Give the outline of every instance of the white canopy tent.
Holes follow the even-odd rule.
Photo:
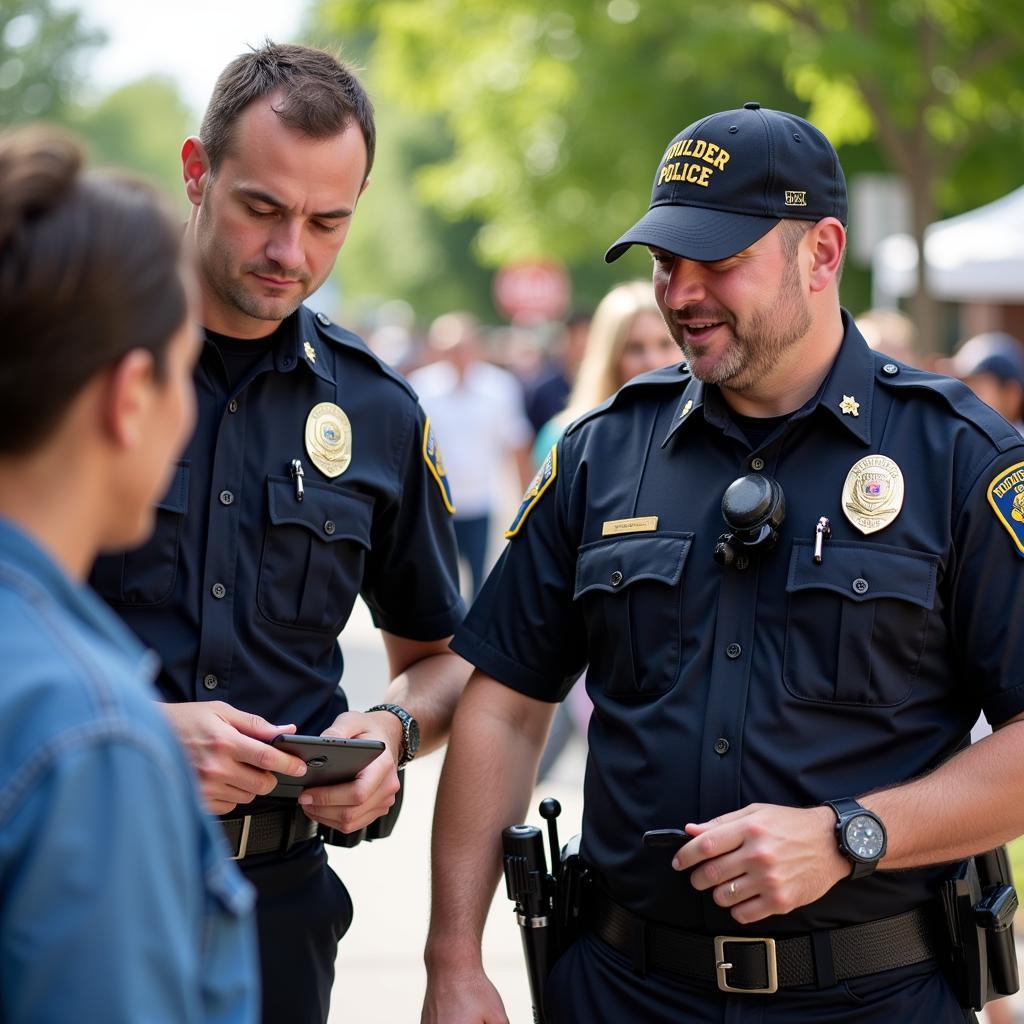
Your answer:
[[[935,298],[957,302],[1024,303],[1024,186],[1000,199],[962,215],[930,225],[925,235],[926,282],[928,290]],[[912,295],[917,267],[917,250],[911,235],[897,234],[884,239],[875,249],[872,264],[876,305],[893,305],[892,300]]]

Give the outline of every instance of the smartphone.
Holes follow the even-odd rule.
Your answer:
[[[643,845],[650,848],[665,848],[678,849],[693,837],[682,830],[674,828],[664,828],[646,831],[642,838]]]
[[[267,795],[274,798],[296,798],[305,788],[336,784],[351,781],[386,749],[384,742],[377,740],[280,734],[271,741],[274,746],[305,761],[308,770],[302,778],[274,773],[280,783]]]

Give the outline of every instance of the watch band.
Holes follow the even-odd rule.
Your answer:
[[[366,713],[381,711],[386,711],[398,718],[402,726],[402,743],[396,767],[402,768],[413,759],[418,751],[420,742],[419,727],[415,718],[405,709],[398,705],[391,703],[381,703],[368,708]]]

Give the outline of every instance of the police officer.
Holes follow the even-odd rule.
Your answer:
[[[995,846],[1024,830],[1024,809],[1014,795],[1024,783],[1024,689],[1021,684],[1024,600],[1024,446],[1015,431],[956,382],[909,368],[869,350],[838,300],[848,206],[844,178],[832,145],[806,120],[751,104],[697,120],[672,140],[658,166],[650,210],[607,254],[611,261],[635,243],[650,248],[656,300],[688,363],[642,376],[571,427],[549,456],[508,532],[510,543],[452,646],[477,666],[456,717],[435,820],[434,908],[426,955],[430,973],[425,1022],[504,1022],[500,999],[482,971],[478,940],[500,861],[500,829],[522,817],[550,713],[585,665],[593,703],[582,847],[594,880],[583,911],[588,929],[552,968],[546,997],[547,1021],[741,1022],[963,1021],[967,1019],[939,968],[943,930],[934,920],[940,864]],[[643,846],[645,831],[675,827],[687,835],[668,850]],[[966,739],[980,708],[1000,729],[971,748]],[[481,766],[496,758],[503,764],[501,787],[478,788]]]
[[[451,498],[436,440],[409,386],[370,353],[361,340],[301,304],[328,277],[369,177],[375,139],[372,107],[355,76],[327,53],[301,46],[267,45],[232,61],[217,82],[200,130],[181,149],[185,189],[193,208],[186,232],[198,255],[205,344],[197,367],[198,425],[157,512],[156,534],[143,548],[98,563],[94,582],[130,626],[164,661],[158,683],[172,721],[193,758],[209,808],[223,815],[233,854],[256,887],[265,1022],[320,1022],[326,1017],[338,941],[352,918],[349,894],[327,865],[318,827],[355,834],[390,809],[399,786],[396,768],[442,741],[468,669],[448,648],[448,638],[464,612],[457,586]],[[276,784],[275,771],[300,777],[306,764],[267,743],[283,731],[385,740],[388,749],[350,784],[309,789],[296,804],[261,801]],[[339,684],[343,660],[336,640],[360,594],[384,636],[392,679],[382,706],[350,712]]]

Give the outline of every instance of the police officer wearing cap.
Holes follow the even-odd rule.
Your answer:
[[[500,863],[500,830],[523,816],[551,711],[584,669],[593,701],[582,845],[592,882],[582,907],[586,930],[553,967],[546,990],[546,1022],[939,1022],[967,1020],[939,966],[944,955],[935,894],[949,862],[998,845],[1024,830],[1024,809],[1014,797],[1024,783],[1024,636],[1018,625],[1024,612],[1024,445],[1015,431],[957,382],[905,367],[869,350],[838,298],[848,208],[844,177],[833,147],[815,127],[798,117],[751,104],[697,120],[672,140],[657,167],[650,210],[608,253],[608,261],[638,243],[652,252],[655,297],[688,362],[638,378],[566,431],[525,497],[504,553],[452,645],[477,667],[456,714],[435,820],[434,913],[426,954],[430,974],[424,1021],[504,1023],[501,1000],[482,970],[478,941]],[[972,748],[966,739],[980,709],[1000,728]],[[685,829],[669,849],[644,846],[645,831]],[[479,773],[498,758],[502,783],[480,790]]]
[[[375,136],[372,107],[358,80],[329,54],[305,47],[268,45],[233,60],[218,79],[199,134],[182,146],[183,176],[192,211],[186,234],[198,253],[205,344],[195,375],[199,422],[158,511],[154,537],[140,549],[99,561],[92,576],[99,590],[163,662],[159,686],[170,718],[193,759],[208,808],[225,817],[225,830],[243,873],[256,885],[264,1022],[302,1024],[326,1019],[338,941],[351,922],[352,904],[346,889],[328,866],[319,835],[355,834],[390,810],[399,787],[397,768],[442,741],[468,670],[447,644],[464,611],[458,589],[451,497],[436,439],[410,387],[370,352],[361,340],[301,303],[330,273],[372,166]],[[306,763],[269,745],[278,733],[384,739],[388,749],[350,784],[308,789],[297,802],[267,802],[277,772],[301,777]],[[342,658],[337,639],[359,594],[384,637],[392,678],[384,703],[367,711],[350,711],[340,685]]]

